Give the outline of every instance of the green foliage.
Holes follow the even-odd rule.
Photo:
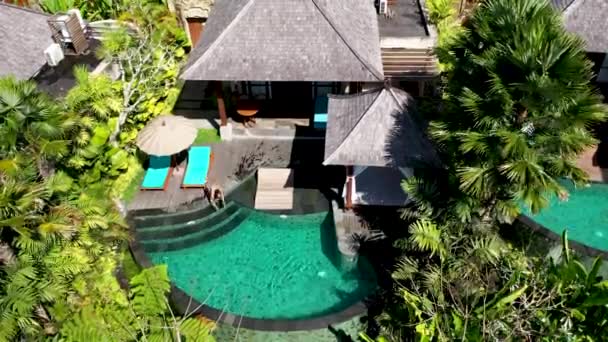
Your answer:
[[[38,0],[40,7],[46,12],[54,14],[59,13],[64,13],[71,9],[75,8],[80,10],[83,17],[91,21],[116,18],[121,12],[127,8],[128,4],[128,0]]]
[[[166,265],[162,265],[153,268],[145,269],[139,274],[131,279],[130,283],[131,287],[131,299],[135,312],[140,315],[147,316],[152,316],[164,313],[168,309],[168,304],[166,297],[170,289],[170,285]]]
[[[100,303],[96,305],[90,305],[81,310],[78,315],[68,318],[63,324],[60,334],[63,339],[69,341],[177,341],[177,336],[188,341],[215,342],[215,340],[211,334],[214,325],[197,319],[174,317],[169,308],[166,296],[170,288],[170,284],[166,266],[157,266],[143,270],[130,280],[131,289],[129,301]],[[126,295],[120,291],[120,295]]]
[[[181,89],[177,79],[180,63],[184,57],[182,30],[178,27],[176,19],[167,9],[152,2],[138,1],[129,4],[129,13],[121,17],[139,28],[135,34],[129,32],[126,28],[108,33],[99,52],[100,56],[118,63],[122,71],[121,79],[113,81],[104,75],[92,76],[83,68],[75,69],[77,85],[71,89],[66,98],[67,110],[80,118],[77,125],[76,143],[67,162],[72,172],[79,175],[79,186],[96,187],[95,191],[108,190],[113,198],[133,197],[138,188],[135,184],[141,176],[142,170],[135,156],[136,150],[134,143],[137,134],[149,120],[163,113],[171,112]]]
[[[140,161],[134,156],[129,156],[128,161],[128,166],[125,172],[123,173],[114,180],[112,189],[110,195],[115,198],[119,198],[128,203],[132,200],[140,189],[140,186],[145,173]]]
[[[18,81],[12,78],[5,78],[0,80],[0,153],[11,155],[18,151],[26,148],[31,152],[44,159],[55,159],[64,156],[67,152],[64,136],[71,128],[72,124],[71,118],[63,116],[57,105],[44,95],[37,91],[35,83],[28,81]]]
[[[546,2],[533,0],[489,0],[482,3],[462,29],[457,29],[453,35],[444,35],[449,30],[458,26],[450,17],[441,22],[438,55],[445,68],[444,95],[430,109],[433,115],[429,130],[442,154],[446,169],[436,172],[419,172],[401,185],[412,200],[411,206],[403,210],[402,217],[410,222],[409,234],[393,244],[403,252],[393,272],[396,292],[386,300],[385,312],[377,318],[382,327],[381,336],[392,341],[415,339],[421,341],[484,340],[593,341],[608,335],[608,283],[598,275],[602,262],[598,257],[589,269],[570,250],[565,232],[561,259],[543,258],[525,255],[502,239],[499,230],[514,229],[507,224],[519,214],[519,206],[522,202],[537,211],[546,205],[548,196],[566,194],[558,182],[562,177],[584,183],[585,175],[574,162],[577,155],[594,141],[587,127],[606,118],[606,109],[590,83],[590,63],[585,58],[581,41],[565,32],[558,16]]]
[[[595,142],[587,127],[606,118],[606,108],[601,103],[601,98],[589,84],[591,77],[591,64],[585,57],[582,41],[566,32],[558,16],[548,4],[532,0],[492,0],[482,4],[467,23],[464,32],[456,37],[447,47],[448,63],[454,66],[446,75],[445,102],[439,118],[430,124],[430,133],[440,146],[445,160],[457,177],[461,191],[475,201],[477,206],[488,209],[478,213],[487,218],[510,221],[514,215],[515,202],[522,202],[536,212],[546,205],[550,195],[562,195],[565,191],[556,180],[563,177],[579,183],[586,180],[585,175],[574,163],[576,156]]]
[[[165,268],[147,269],[133,279],[130,293],[121,290],[115,276],[115,270],[120,259],[120,249],[128,235],[125,224],[115,207],[113,199],[121,196],[142,172],[132,142],[138,130],[151,118],[163,112],[170,111],[178,95],[177,71],[183,56],[183,37],[174,17],[149,4],[150,13],[135,7],[132,13],[145,16],[150,25],[133,36],[123,36],[107,43],[106,50],[119,55],[124,48],[131,54],[142,48],[141,55],[152,58],[131,60],[133,68],[125,68],[126,60],[119,60],[123,67],[123,78],[114,82],[106,76],[92,76],[83,67],[75,70],[77,85],[69,93],[62,104],[58,104],[37,91],[34,83],[6,78],[0,79],[0,318],[0,340],[41,340],[47,338],[69,341],[103,341],[170,340],[179,336],[193,340],[213,341],[209,334],[212,326],[189,318],[172,318],[165,295],[170,287]],[[91,6],[86,16],[92,18],[93,6],[114,6],[114,1],[82,1],[77,4]],[[155,69],[134,77],[138,67],[149,63]],[[121,128],[119,141],[112,141],[117,126]],[[120,119],[125,111],[130,114],[121,126]],[[144,2],[138,2],[132,6],[143,6]],[[164,13],[162,19],[155,15]]]
[[[456,14],[456,7],[457,5],[456,0],[427,0],[426,3],[429,13],[429,18],[432,24],[436,24],[442,21],[447,18],[452,17]]]
[[[75,8],[76,0],[40,0],[39,2],[42,9],[46,12],[54,14],[57,13],[65,13],[70,9]]]
[[[121,265],[122,269],[125,275],[129,279],[131,279],[141,271],[140,267],[134,259],[129,249],[127,248],[122,252]]]
[[[193,144],[196,145],[203,145],[212,143],[219,142],[221,139],[217,130],[215,129],[199,129],[197,136]]]

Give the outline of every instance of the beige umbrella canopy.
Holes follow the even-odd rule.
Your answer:
[[[191,146],[197,136],[198,129],[190,120],[180,116],[168,115],[162,115],[149,122],[139,133],[136,140],[136,144],[140,149],[148,154],[160,156],[171,155],[182,151]]]

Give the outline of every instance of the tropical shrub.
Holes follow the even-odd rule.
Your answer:
[[[211,333],[214,326],[205,321],[189,317],[174,317],[166,297],[170,289],[170,284],[165,265],[142,270],[130,280],[130,291],[128,297],[119,291],[123,297],[120,301],[114,300],[105,302],[101,301],[89,306],[77,315],[68,318],[64,323],[60,335],[67,341],[138,341],[142,340],[159,341],[179,341],[183,339],[190,341],[211,342],[215,341]]]
[[[121,20],[137,28],[134,33],[130,33],[126,26],[121,30],[109,33],[105,38],[99,55],[118,64],[121,74],[120,83],[122,92],[121,97],[122,106],[119,112],[109,139],[112,144],[119,142],[127,146],[133,142],[138,132],[151,118],[171,111],[180,93],[180,89],[177,79],[181,62],[185,56],[184,48],[189,43],[186,34],[178,25],[177,20],[173,14],[164,6],[144,1],[135,1],[129,6],[129,11],[121,16]]]
[[[591,62],[585,57],[582,40],[565,31],[558,14],[545,2],[533,0],[490,0],[480,5],[464,26],[464,32],[458,35],[447,48],[453,68],[447,73],[443,105],[438,119],[430,123],[430,133],[443,153],[446,164],[454,175],[464,200],[460,205],[479,209],[474,214],[485,220],[508,221],[519,214],[519,204],[523,203],[535,212],[546,206],[550,195],[565,196],[566,191],[559,183],[559,178],[567,178],[580,184],[586,180],[586,174],[576,166],[575,160],[582,151],[596,142],[589,130],[590,125],[606,120],[606,108],[601,102],[601,97],[591,85]]]
[[[436,24],[447,18],[456,15],[456,0],[427,0],[426,3],[429,13],[429,19],[431,23]]]
[[[560,260],[530,258],[514,250],[494,234],[489,234],[484,230],[452,226],[444,227],[425,220],[414,223],[410,228],[411,234],[408,240],[409,253],[400,260],[393,274],[396,284],[395,304],[389,306],[378,319],[384,327],[384,337],[393,341],[401,341],[415,338],[421,341],[442,340],[537,340],[550,341],[561,340],[592,341],[597,336],[605,336],[608,332],[608,323],[604,318],[607,313],[608,293],[607,283],[597,274],[603,261],[598,257],[589,270],[578,259],[569,252],[566,235]]]
[[[79,185],[111,190],[112,198],[121,198],[126,189],[137,180],[141,167],[137,166],[136,149],[134,141],[138,133],[149,120],[161,114],[171,112],[180,92],[180,86],[177,81],[180,64],[185,55],[184,47],[187,42],[187,37],[167,8],[148,1],[136,1],[129,4],[129,13],[121,16],[125,26],[121,29],[107,34],[98,53],[102,57],[117,64],[121,72],[120,80],[112,80],[106,75],[92,75],[83,68],[76,68],[75,73],[77,84],[66,96],[66,111],[79,119],[73,148],[66,163],[73,176],[78,174]]]
[[[66,150],[72,148],[73,138],[81,134],[82,127],[70,114],[59,115],[58,105],[38,92],[31,82],[2,79],[0,83],[0,131],[7,133],[0,146],[0,341],[21,340],[38,340],[47,337],[70,341],[136,341],[141,339],[214,341],[210,334],[213,325],[190,317],[176,318],[170,311],[166,296],[170,286],[165,266],[142,271],[131,279],[130,292],[122,291],[115,276],[116,267],[127,238],[126,226],[105,189],[98,185],[106,183],[104,177],[90,185],[88,177],[98,169],[107,177],[113,176],[113,166],[102,164],[113,160],[124,151],[105,144],[110,131],[101,124],[97,125],[83,155],[89,160],[94,160],[96,165],[80,173],[73,170],[73,165],[63,164],[70,159],[49,152],[39,146],[61,140]],[[51,171],[42,172],[39,160],[51,161],[55,163]],[[52,135],[45,127],[52,124]],[[99,153],[105,157],[95,157]]]
[[[396,292],[385,299],[385,311],[377,319],[383,329],[381,335],[384,340],[402,341],[414,338],[421,341],[486,340],[592,341],[608,335],[608,327],[605,319],[608,297],[606,282],[597,274],[602,262],[599,258],[588,269],[569,250],[565,233],[561,257],[557,259],[529,256],[511,246],[499,233],[501,228],[510,229],[509,223],[519,214],[520,205],[529,206],[534,212],[542,209],[551,195],[568,196],[558,182],[563,177],[582,184],[587,177],[575,164],[575,157],[594,141],[588,127],[605,119],[606,109],[591,84],[590,62],[585,58],[581,40],[565,31],[558,16],[546,2],[533,0],[489,0],[482,3],[464,24],[461,32],[441,41],[439,59],[446,64],[442,97],[431,122],[429,132],[437,144],[445,166],[442,171],[418,173],[402,185],[414,203],[403,211],[403,217],[409,224],[408,235],[393,244],[403,254],[392,273]]]
[[[124,0],[39,0],[40,7],[46,12],[53,14],[60,13],[64,13],[71,9],[79,9],[84,18],[91,21],[115,18],[120,13],[126,9],[128,5],[128,1]]]
[[[32,338],[42,333],[50,335],[57,333],[58,320],[54,313],[56,303],[64,303],[67,310],[75,310],[90,298],[92,293],[101,288],[108,290],[107,283],[116,282],[111,273],[115,264],[112,256],[113,242],[125,238],[124,223],[106,197],[97,197],[79,187],[77,181],[62,170],[61,161],[71,146],[71,136],[78,125],[76,118],[60,113],[58,105],[38,92],[32,82],[1,79],[0,84],[0,131],[5,132],[4,140],[0,141],[0,264],[0,340],[11,340],[19,337]],[[61,146],[54,149],[47,148],[54,145]]]
[[[64,13],[71,9],[76,8],[75,3],[76,5],[76,0],[40,0],[39,3],[40,6],[45,12],[53,14],[58,13]]]
[[[74,118],[65,116],[60,112],[60,107],[45,95],[37,91],[35,83],[27,81],[18,81],[12,78],[2,78],[0,82],[0,154],[4,156],[15,156],[20,152],[26,150],[39,162],[60,158],[68,153],[68,147],[64,138],[65,134],[74,127]]]

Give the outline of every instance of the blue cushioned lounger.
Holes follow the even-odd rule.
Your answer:
[[[208,173],[211,166],[212,156],[211,147],[207,146],[194,146],[189,149],[188,157],[188,161],[183,180],[182,187],[204,187],[207,182]]]
[[[141,185],[141,190],[163,190],[167,187],[172,168],[171,165],[171,156],[150,156],[149,166],[145,173],[143,181]]]

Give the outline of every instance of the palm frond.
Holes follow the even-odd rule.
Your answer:
[[[416,249],[428,252],[432,255],[439,254],[437,255],[443,256],[447,250],[443,243],[441,230],[433,223],[428,220],[424,219],[415,222],[409,226],[410,237],[409,240]]]

